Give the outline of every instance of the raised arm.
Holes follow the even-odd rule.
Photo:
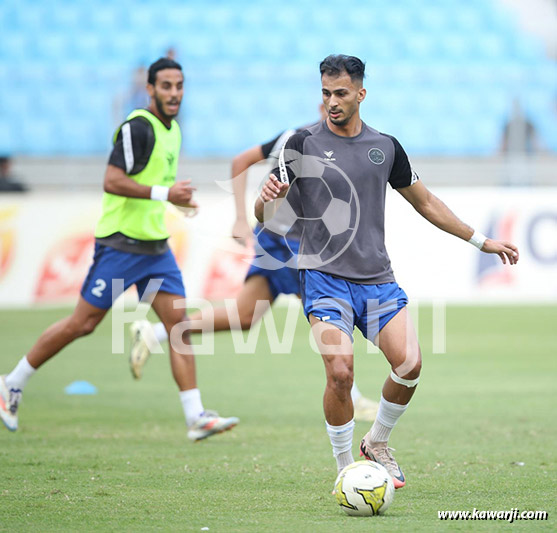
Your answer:
[[[280,204],[287,193],[290,184],[301,173],[301,165],[303,150],[303,142],[309,133],[305,129],[304,131],[291,135],[280,150],[277,161],[277,165],[273,170],[268,179],[264,184],[260,194],[255,203],[254,212],[256,217],[259,222],[263,222],[273,217]]]
[[[511,265],[516,264],[519,258],[519,252],[515,245],[507,241],[492,240],[480,234],[459,219],[441,200],[428,190],[421,181],[416,181],[413,185],[396,190],[427,220],[440,229],[473,244],[486,253],[497,253],[505,265],[507,259]]]
[[[289,185],[281,182],[276,178],[274,174],[270,174],[269,178],[265,183],[259,196],[256,201],[254,212],[257,219],[261,223],[273,217],[280,204],[278,200],[282,199],[286,195]]]
[[[250,246],[253,240],[253,233],[247,219],[245,197],[247,181],[247,171],[249,167],[265,159],[262,146],[258,145],[251,148],[235,156],[232,161],[232,184],[236,213],[236,217],[232,231],[232,236],[242,244]]]

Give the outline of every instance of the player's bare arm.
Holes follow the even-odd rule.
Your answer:
[[[290,185],[279,181],[273,174],[270,174],[269,178],[265,183],[255,205],[255,216],[260,223],[271,218],[280,204],[281,203],[273,201],[279,199],[284,198]]]
[[[152,187],[138,183],[127,175],[123,169],[109,164],[106,171],[104,181],[104,191],[108,193],[131,198],[135,198],[148,199],[152,198]],[[187,207],[197,207],[197,203],[192,198],[195,188],[191,186],[191,180],[185,180],[174,184],[168,191],[168,201],[176,205]]]
[[[235,156],[232,161],[232,185],[234,196],[236,216],[232,231],[232,236],[242,244],[249,247],[253,242],[253,236],[252,229],[247,219],[245,197],[247,181],[247,171],[249,167],[265,159],[261,146],[257,145]]]
[[[133,198],[142,198],[146,199],[150,198],[151,190],[151,186],[141,185],[127,175],[124,170],[116,166],[109,164],[107,167],[104,179],[104,191],[111,194]]]
[[[400,194],[426,219],[434,225],[444,231],[467,241],[471,239],[474,233],[473,229],[462,221],[437,197],[427,189],[423,182],[418,181],[411,186],[397,189]],[[498,254],[505,265],[508,259],[510,265],[516,264],[519,259],[519,252],[517,247],[513,244],[507,241],[500,241],[487,238],[482,246],[481,251],[488,253],[494,253]]]

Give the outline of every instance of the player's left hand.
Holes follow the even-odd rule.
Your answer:
[[[503,264],[506,264],[508,258],[509,265],[513,265],[517,263],[519,259],[519,252],[517,247],[513,244],[507,241],[502,241],[494,240],[487,238],[481,250],[481,251],[487,253],[494,253],[499,255]]]
[[[187,203],[182,205],[178,205],[174,204],[174,206],[185,216],[190,218],[196,216],[199,211],[199,204],[195,200],[191,200]]]

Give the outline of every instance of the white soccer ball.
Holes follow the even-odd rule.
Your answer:
[[[383,466],[375,462],[366,460],[356,462],[344,468],[340,473],[335,483],[335,494],[338,503],[347,514],[353,516],[372,516],[384,513],[393,501],[395,489],[392,478]]]

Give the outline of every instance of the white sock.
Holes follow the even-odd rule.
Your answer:
[[[196,388],[179,392],[180,398],[183,408],[186,420],[186,423],[189,428],[201,415],[204,411],[204,409],[201,400],[200,390]]]
[[[352,444],[353,434],[355,423],[353,418],[352,420],[341,426],[333,426],[326,422],[326,427],[333,450],[333,455],[337,462],[338,472],[346,466],[353,463],[354,461],[352,454]]]
[[[10,389],[18,389],[22,391],[30,377],[36,372],[36,369],[31,366],[28,361],[25,355],[19,362],[12,372],[6,376],[5,380],[6,386]]]
[[[381,395],[378,412],[376,418],[368,435],[369,437],[369,442],[387,442],[391,432],[398,420],[408,407],[408,404],[402,405],[389,402]]]
[[[358,388],[355,381],[354,380],[353,385],[351,391],[351,396],[353,403],[357,401],[358,399],[362,397],[362,394]]]
[[[160,342],[168,340],[168,335],[163,323],[159,322],[153,325],[153,330],[156,338],[158,342]]]

